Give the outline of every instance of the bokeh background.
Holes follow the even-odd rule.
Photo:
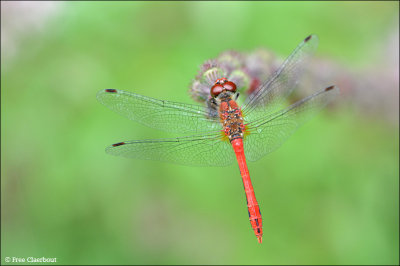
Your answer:
[[[399,173],[398,78],[399,2],[47,2],[5,2],[1,1],[1,263],[5,265],[5,257],[55,257],[60,264],[399,264]],[[192,103],[187,88],[204,61],[230,49],[244,52],[265,46],[283,59],[310,33],[319,34],[320,44],[316,57],[331,63],[335,68],[324,68],[336,78],[332,81],[341,87],[342,93],[333,106],[299,129],[280,149],[249,166],[264,221],[264,243],[259,245],[249,225],[242,182],[236,165],[222,168],[199,168],[113,157],[104,153],[105,146],[122,140],[167,137],[174,135],[152,130],[117,115],[96,101],[97,90],[108,88],[122,89],[157,98]]]

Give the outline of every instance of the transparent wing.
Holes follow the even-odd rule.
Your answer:
[[[293,104],[287,108],[265,117],[249,123],[246,128],[248,129],[250,133],[244,140],[244,147],[246,158],[251,161],[255,161],[279,147],[296,129],[324,107],[336,97],[339,92],[339,88],[335,86],[332,86],[325,89],[303,99]]]
[[[191,132],[198,132],[223,129],[221,125],[215,118],[211,118],[210,115],[205,107],[156,99],[121,90],[109,89],[98,91],[97,96],[98,101],[117,113],[130,119],[152,128],[172,132],[186,133]]]
[[[308,58],[314,53],[318,45],[318,37],[315,35],[310,35],[300,43],[297,47],[285,61],[279,69],[265,82],[250,96],[242,109],[244,115],[248,117],[249,121],[255,120],[265,116],[267,114],[271,114],[275,112],[280,108],[283,108],[284,101],[290,94],[296,86],[303,71],[304,67],[303,67]]]
[[[235,160],[235,154],[229,140],[223,139],[222,132],[218,131],[204,135],[197,135],[184,137],[160,139],[138,140],[116,143],[106,148],[107,153],[112,155],[145,160],[154,160],[185,165],[196,166],[226,166],[232,164]]]

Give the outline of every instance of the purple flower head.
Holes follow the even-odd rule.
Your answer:
[[[234,51],[227,51],[223,52],[216,58],[205,61],[200,67],[198,74],[190,85],[189,93],[194,100],[202,103],[207,102],[211,99],[210,91],[211,87],[215,84],[216,80],[224,77],[235,83],[237,87],[237,91],[241,93],[250,94],[275,71],[278,65],[275,56],[269,51],[263,49],[259,49],[254,52],[247,54]]]

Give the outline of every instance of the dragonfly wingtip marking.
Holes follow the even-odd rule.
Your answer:
[[[306,42],[308,42],[312,37],[312,35],[310,35],[303,40]]]
[[[112,147],[115,147],[120,146],[125,144],[125,142],[120,142],[118,143],[112,144]]]
[[[334,84],[333,86],[328,87],[324,90],[327,91],[331,90],[335,88]]]
[[[111,93],[115,93],[118,91],[115,89],[105,89],[105,92]]]

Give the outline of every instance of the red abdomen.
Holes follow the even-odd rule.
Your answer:
[[[253,187],[251,181],[245,158],[243,146],[243,142],[242,138],[237,138],[231,141],[232,146],[236,155],[244,186],[245,191],[249,217],[251,225],[257,238],[260,244],[262,241],[262,237],[263,233],[262,228],[262,219],[260,209],[256,199]]]

